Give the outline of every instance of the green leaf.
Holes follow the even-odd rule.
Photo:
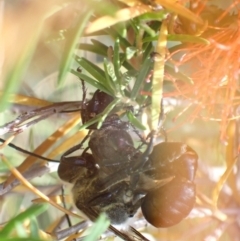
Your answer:
[[[140,27],[147,33],[152,37],[155,37],[156,35],[156,31],[154,30],[150,27],[149,26],[149,25],[145,23],[141,23]]]
[[[110,223],[109,219],[107,218],[106,214],[102,213],[97,219],[93,226],[91,227],[89,232],[90,234],[84,238],[84,241],[94,241],[98,240],[100,235],[104,232],[105,232],[108,227],[109,227]]]
[[[153,46],[151,42],[147,43],[146,42],[143,46],[144,51],[143,55],[143,59],[145,59],[149,58],[149,57],[153,51],[154,51]]]
[[[110,29],[106,29],[106,33],[110,36],[111,36],[115,39],[119,39],[119,42],[122,48],[124,48],[124,49],[131,46],[131,44],[127,41],[126,37],[122,37],[121,33],[119,33],[114,27],[115,27],[115,26]]]
[[[100,49],[106,54],[103,56],[107,56],[108,46],[99,41],[95,39],[91,39],[91,43],[92,42],[94,46],[100,50]]]
[[[83,68],[91,75],[96,79],[99,81],[97,82],[103,83],[105,82],[104,71],[99,67],[88,60],[86,58],[82,57],[83,58],[76,57],[76,60],[79,65]]]
[[[151,58],[147,57],[149,58],[146,58],[140,70],[133,87],[132,90],[130,98],[133,100],[135,100],[139,93],[140,89],[148,74],[153,65]]]
[[[114,71],[116,78],[116,82],[117,86],[116,87],[117,91],[121,92],[121,88],[120,73],[120,63],[119,54],[120,50],[119,43],[119,39],[116,39],[114,46],[113,61]]]
[[[106,89],[109,94],[110,92],[112,96],[114,94],[113,85],[108,82],[113,80],[110,80],[110,78],[110,76],[107,77],[109,77],[107,80],[106,78],[106,74],[108,74],[99,67],[86,59],[82,57],[82,58],[77,57],[76,59],[80,66],[82,67],[91,75],[102,85],[103,85],[105,89]]]
[[[134,31],[135,36],[139,35],[140,29],[139,27],[140,23],[138,16],[137,18],[131,19],[129,22],[129,24],[132,29],[132,31]]]
[[[94,44],[90,44],[84,43],[80,44],[79,48],[83,50],[84,50],[95,53],[101,55],[105,57],[107,57],[108,46],[105,45],[99,41],[94,39],[91,39],[91,42]]]
[[[109,76],[112,82],[112,86],[114,86],[115,93],[119,93],[119,88],[116,75],[115,76],[115,72],[113,68],[112,64],[107,64],[106,67],[106,71],[108,72],[106,72]]]
[[[95,48],[97,47],[92,44],[82,43],[81,45],[80,43],[79,49],[94,53],[99,55],[106,56],[106,54],[103,49]]]
[[[98,129],[102,126],[103,122],[109,114],[120,101],[120,99],[116,98],[104,109],[105,110],[101,113],[101,117],[98,121],[97,129]]]
[[[23,223],[21,222],[15,222],[14,231],[18,237],[26,237],[28,236],[27,231],[23,226]]]
[[[89,126],[93,124],[98,122],[98,124],[97,128],[100,128],[103,122],[107,116],[111,111],[120,101],[120,99],[116,98],[104,109],[104,111],[103,112],[97,115],[93,118],[84,124],[79,128],[79,131],[85,129]]]
[[[43,239],[33,238],[31,237],[30,239],[29,237],[25,238],[13,237],[15,238],[2,237],[0,236],[1,237],[1,241],[45,241]]]
[[[197,36],[192,35],[180,34],[168,34],[167,39],[169,41],[176,41],[183,42],[196,43],[209,45],[210,43],[207,39]]]
[[[132,124],[137,128],[141,130],[146,130],[145,126],[143,125],[142,124],[136,117],[136,115],[135,117],[131,111],[128,111],[127,113],[127,117],[130,123]]]
[[[37,221],[35,217],[32,217],[30,224],[30,229],[31,237],[39,238],[39,227]]]
[[[110,64],[108,63],[106,58],[104,58],[104,60],[103,64],[105,73],[104,72],[106,81],[107,87],[108,85],[110,90],[111,89],[113,90],[113,94],[114,96],[116,91],[117,92],[115,89],[114,83],[113,82],[108,73],[108,69],[110,68]]]
[[[81,79],[82,79],[88,83],[96,88],[101,90],[105,92],[110,95],[112,95],[112,93],[107,89],[106,89],[104,85],[100,83],[96,80],[86,75],[76,71],[72,69],[71,72],[71,73],[75,75]]]
[[[160,11],[152,12],[148,12],[143,14],[138,17],[140,19],[138,20],[143,20],[149,22],[147,21],[152,21],[156,20],[157,21],[161,21],[165,19],[167,17],[168,13],[166,10],[162,10]]]
[[[167,39],[169,41],[176,41],[189,43],[204,44],[208,45],[210,42],[208,40],[201,37],[191,35],[179,34],[168,34]],[[157,35],[153,37],[149,37],[149,36],[143,39],[143,43],[155,41],[158,39],[158,35]]]
[[[74,28],[70,31],[69,32],[69,36],[68,36],[62,56],[60,64],[60,68],[58,78],[58,84],[61,85],[65,79],[67,72],[68,72],[73,61],[73,57],[76,46],[79,41],[80,36],[81,36],[84,29],[92,13],[92,10],[91,12],[89,8],[86,12],[86,15],[81,15],[75,28]]]
[[[0,232],[0,239],[1,241],[3,237],[7,237],[12,233],[10,232],[15,231],[16,225],[23,222],[26,218],[27,219],[37,216],[47,210],[48,206],[49,205],[43,204],[39,205],[33,205],[23,212],[19,214],[14,218],[9,221]]]

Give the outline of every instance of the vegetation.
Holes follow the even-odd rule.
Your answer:
[[[239,13],[240,1],[186,0],[177,1],[169,0],[64,0],[44,1],[18,0],[2,0],[0,4],[0,25],[1,37],[0,42],[1,90],[0,95],[1,125],[0,132],[6,140],[42,156],[58,160],[65,151],[80,142],[87,132],[81,121],[79,111],[68,113],[59,113],[70,104],[76,109],[81,103],[83,93],[80,79],[85,81],[89,99],[96,88],[116,97],[103,114],[107,113],[116,106],[133,106],[139,113],[138,119],[124,108],[120,114],[131,122],[146,135],[152,130],[157,129],[161,98],[163,99],[165,116],[163,124],[169,140],[185,142],[195,149],[199,156],[199,164],[196,181],[197,189],[196,205],[189,217],[174,227],[158,230],[149,226],[141,225],[140,230],[158,240],[191,240],[194,235],[194,240],[239,240],[239,210],[240,202],[238,162],[239,136],[239,68],[240,54]],[[41,161],[36,157],[23,154],[7,146],[7,142],[1,147],[0,177],[2,183],[0,187],[0,224],[0,240],[52,240],[56,239],[69,240],[86,235],[90,225],[82,215],[72,212],[72,205],[67,192],[63,199],[61,183],[56,174],[57,164]],[[99,233],[90,232],[87,240],[93,240],[107,229],[105,216],[101,216],[94,230]],[[77,225],[78,234],[64,235],[59,231],[69,227],[64,214],[70,215],[73,226]],[[93,120],[101,124],[105,115],[99,115]],[[49,111],[47,106],[64,101]],[[42,106],[42,112],[32,111]],[[141,112],[137,107],[147,106]],[[15,119],[22,113],[21,121]],[[138,218],[143,219],[140,213]]]

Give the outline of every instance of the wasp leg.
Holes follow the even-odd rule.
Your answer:
[[[86,140],[88,139],[92,131],[90,130],[88,133],[78,145],[74,146],[68,150],[62,155],[61,160],[67,156],[67,155],[71,154],[76,151],[81,149]]]

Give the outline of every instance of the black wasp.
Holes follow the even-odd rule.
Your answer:
[[[177,224],[189,214],[193,207],[195,202],[195,187],[194,180],[197,167],[197,161],[198,157],[195,151],[186,144],[179,142],[163,142],[153,146],[149,144],[144,152],[140,151],[139,148],[134,147],[133,140],[129,132],[129,124],[119,119],[118,115],[112,114],[107,117],[102,126],[99,130],[94,130],[90,137],[88,146],[80,156],[68,156],[77,150],[82,146],[83,142],[67,151],[62,157],[58,170],[59,177],[63,180],[73,184],[72,192],[74,201],[77,207],[87,215],[90,219],[94,220],[100,212],[105,212],[109,218],[112,224],[120,224],[125,222],[128,218],[133,216],[140,206],[145,219],[155,227],[168,227]],[[112,101],[112,97],[98,90],[97,90],[91,100],[87,102],[85,108],[81,111],[82,119],[87,121],[103,110]],[[92,130],[96,126],[91,126]],[[87,152],[90,148],[91,153]]]

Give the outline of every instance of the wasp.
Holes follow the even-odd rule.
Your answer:
[[[197,167],[197,162],[198,156],[194,150],[186,144],[179,142],[164,142],[154,145],[150,142],[144,152],[134,146],[133,140],[130,134],[130,128],[128,123],[123,121],[115,114],[111,114],[107,118],[99,130],[94,130],[90,137],[87,148],[78,156],[69,156],[81,147],[83,142],[72,148],[62,155],[58,170],[58,174],[61,179],[65,181],[73,184],[73,199],[77,207],[91,219],[94,220],[101,212],[105,212],[109,218],[112,224],[120,224],[125,222],[129,218],[133,217],[137,210],[141,208],[143,215],[148,222],[156,227],[169,227],[178,223],[188,215],[194,206],[196,194],[194,180]],[[113,99],[102,91],[96,91],[83,113],[84,121],[87,121],[103,110]]]
[[[58,174],[61,179],[74,185],[72,191],[75,205],[92,220],[94,221],[101,212],[105,212],[109,218],[112,224],[122,224],[134,215],[140,207],[147,222],[156,227],[169,227],[178,223],[188,215],[194,206],[196,194],[194,180],[197,167],[197,162],[198,156],[194,150],[186,144],[179,142],[164,142],[154,145],[152,141],[147,144],[140,138],[141,143],[147,145],[145,152],[138,147],[135,147],[131,133],[137,131],[127,122],[120,119],[118,115],[111,112],[103,123],[101,129],[96,129],[98,124],[89,125],[90,133],[79,145],[71,148],[62,155],[58,169]],[[90,101],[84,102],[81,111],[82,118],[84,123],[90,120],[103,111],[114,98],[99,90],[97,90]],[[82,147],[87,138],[90,138],[87,147],[80,155],[70,156]],[[115,230],[116,233],[125,238],[125,236]]]

